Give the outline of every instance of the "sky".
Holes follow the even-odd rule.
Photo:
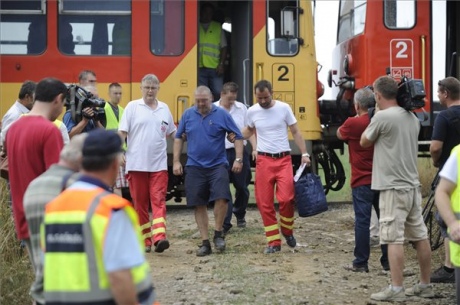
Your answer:
[[[332,52],[335,46],[336,40],[337,23],[338,13],[339,1],[329,0],[316,0],[315,25],[315,34],[316,52],[317,62],[323,66],[321,71],[319,74],[319,79],[323,84],[325,88],[325,93],[321,99],[328,99],[332,98],[332,89],[327,86],[327,76],[328,72],[331,68],[332,62]]]

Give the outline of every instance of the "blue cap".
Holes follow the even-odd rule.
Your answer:
[[[120,136],[114,131],[109,131],[102,128],[97,128],[89,132],[84,142],[82,152],[83,158],[88,157],[101,157],[108,156],[113,154],[118,153],[123,151],[122,146],[122,141]]]

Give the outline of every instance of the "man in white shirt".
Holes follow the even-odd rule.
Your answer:
[[[166,137],[174,138],[176,130],[172,115],[167,105],[156,98],[161,84],[154,74],[148,74],[142,79],[141,86],[143,98],[129,102],[125,109],[120,122],[119,131],[124,141],[127,137],[126,166],[128,182],[135,209],[138,214],[145,245],[145,252],[151,252],[152,240],[155,247],[155,252],[162,252],[169,248],[169,242],[166,238],[166,195],[168,183],[167,150]],[[152,222],[149,216],[149,200],[152,208]]]
[[[245,216],[249,198],[249,191],[248,186],[252,178],[249,154],[245,148],[243,151],[243,157],[240,161],[244,164],[241,172],[234,173],[229,168],[229,178],[235,189],[235,199],[233,204],[231,200],[228,203],[228,207],[227,214],[224,221],[223,228],[224,233],[228,232],[232,226],[231,222],[232,214],[233,213],[237,219],[237,227],[242,228],[246,227],[246,223]],[[240,102],[236,101],[236,99],[238,92],[238,85],[233,82],[228,82],[223,85],[222,91],[220,96],[220,100],[213,103],[217,106],[223,108],[229,112],[239,129],[243,129],[247,124],[247,106]],[[234,145],[226,139],[225,144],[228,163],[233,164],[236,157]],[[252,135],[248,140],[250,141],[253,151],[252,156],[254,160],[257,156],[255,135]],[[246,145],[248,141],[244,141],[244,145]]]

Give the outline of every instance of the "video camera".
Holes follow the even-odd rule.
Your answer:
[[[67,92],[65,106],[68,111],[70,108],[72,120],[77,124],[82,120],[83,116],[89,119],[93,119],[96,121],[100,121],[103,126],[106,127],[106,120],[104,107],[106,102],[102,99],[94,96],[92,93],[77,85],[70,85]],[[87,108],[92,108],[95,114],[91,117],[88,116],[82,111]]]
[[[398,84],[398,88],[397,101],[398,105],[408,111],[412,111],[424,107],[425,103],[424,98],[426,97],[426,93],[424,88],[423,81],[419,79],[410,79],[405,76],[400,80],[402,81]]]

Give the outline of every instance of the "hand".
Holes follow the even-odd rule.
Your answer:
[[[177,176],[181,176],[183,173],[183,169],[182,165],[180,161],[174,161],[173,166],[173,174]]]
[[[232,172],[236,173],[240,173],[241,172],[243,167],[243,163],[238,162],[235,160],[232,167]]]
[[[122,154],[121,156],[120,165],[124,167],[126,164],[126,158],[125,154]]]
[[[302,156],[301,163],[302,164],[304,164],[305,163],[307,167],[310,167],[311,166],[311,162],[310,158],[306,156]]]
[[[86,121],[87,121],[91,120],[94,116],[94,111],[91,107],[87,107],[82,110],[82,119]]]
[[[449,226],[449,236],[453,242],[460,244],[460,223],[459,221],[455,221],[454,223]]]
[[[251,156],[252,154],[252,160],[255,161],[256,161],[258,154],[256,150],[253,150]]]
[[[216,69],[217,75],[219,75],[219,76],[224,74],[224,66],[223,64],[219,64],[217,68]]]
[[[182,139],[185,143],[187,141],[187,137],[186,133],[183,133],[181,136]]]
[[[236,139],[236,134],[232,132],[231,132],[227,134],[227,139],[230,143],[234,143]]]

